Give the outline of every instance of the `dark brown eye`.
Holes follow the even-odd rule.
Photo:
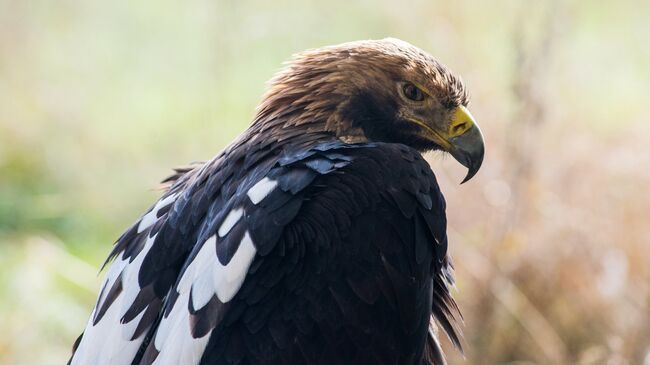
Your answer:
[[[422,91],[416,86],[410,83],[406,83],[403,87],[403,92],[405,96],[406,97],[411,100],[416,101],[421,101],[424,99],[424,95]]]

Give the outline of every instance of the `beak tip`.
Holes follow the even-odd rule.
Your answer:
[[[468,172],[464,179],[460,182],[461,185],[465,183],[474,177],[479,170],[482,162],[482,158],[477,164],[473,164],[468,168]]]
[[[451,140],[453,147],[450,152],[455,159],[468,169],[467,174],[460,184],[463,184],[473,178],[479,170],[482,164],[485,152],[485,149],[482,135],[479,128],[477,127],[471,129],[466,133]]]
[[[472,175],[468,173],[465,178],[461,181],[460,185],[461,185],[465,183],[470,180],[473,176]]]
[[[452,156],[464,166],[468,169],[467,173],[463,180],[462,180],[460,184],[464,184],[475,176],[481,168],[484,156],[484,149],[481,144],[481,148],[477,149],[472,152],[466,152],[457,150],[452,152]]]

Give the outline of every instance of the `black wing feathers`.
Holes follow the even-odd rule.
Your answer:
[[[267,218],[255,217],[249,224],[258,224],[255,241],[270,245],[249,269],[248,276],[223,323],[211,337],[202,360],[202,364],[321,364],[344,363],[367,364],[412,364],[422,357],[425,345],[433,364],[438,364],[442,356],[438,347],[432,348],[429,339],[429,317],[433,314],[456,344],[459,339],[452,324],[455,306],[441,275],[447,264],[444,201],[428,165],[417,152],[405,146],[380,144],[352,145],[331,143],[282,157],[268,175],[277,180],[279,188],[268,197],[259,209]]]
[[[227,265],[238,250],[245,234],[249,234],[256,248],[256,255],[238,292],[229,302],[223,304],[215,295],[201,308],[195,309],[189,299],[190,334],[196,339],[211,334],[201,358],[201,364],[417,364],[424,354],[430,364],[442,364],[441,350],[429,330],[429,318],[432,314],[457,346],[461,344],[453,323],[458,310],[447,288],[453,280],[447,254],[445,203],[432,172],[418,152],[403,145],[389,144],[346,144],[330,138],[291,135],[292,144],[279,143],[280,138],[248,143],[241,141],[210,162],[181,169],[166,181],[168,189],[161,200],[173,197],[173,203],[149,210],[155,218],[149,227],[143,227],[144,216],[118,240],[108,260],[133,260],[154,239],[137,275],[140,289],[121,321],[128,322],[144,312],[133,338],[147,334],[133,363],[149,364],[159,355],[152,342],[155,330],[163,315],[168,317],[178,298],[178,281],[208,238],[216,234],[227,216],[238,209],[243,210],[242,217],[223,235],[218,235],[215,253],[221,265]],[[95,321],[99,320],[114,298],[122,292],[121,279],[110,287],[104,287],[100,296],[105,298],[96,311]],[[276,184],[261,201],[253,202],[247,192],[263,178]]]

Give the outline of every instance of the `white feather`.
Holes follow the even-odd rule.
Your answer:
[[[158,351],[161,351],[165,342],[169,335],[174,323],[174,320],[177,320],[180,316],[181,312],[184,307],[186,311],[187,298],[188,299],[190,294],[183,294],[178,297],[168,316],[163,318],[160,323],[157,329],[154,343],[155,347]],[[185,307],[183,304],[180,303],[185,303]]]
[[[178,285],[177,291],[182,294],[190,290],[191,287],[198,274],[206,268],[211,266],[213,264],[216,257],[216,236],[212,235],[206,240],[197,254],[192,260],[182,275]]]
[[[91,317],[84,332],[82,339],[76,352],[70,364],[93,364],[102,365],[130,363],[137,352],[144,336],[140,336],[140,338],[133,341],[124,340],[121,331],[130,332],[131,337],[132,336],[142,316],[139,316],[127,324],[123,325],[119,323],[120,317],[120,306],[114,302],[107,310],[103,317],[97,324],[93,326]],[[121,295],[116,299],[120,300]]]
[[[268,177],[265,177],[248,190],[247,194],[252,203],[256,205],[264,199],[269,193],[275,189],[278,183],[276,180],[269,179]]]
[[[210,333],[200,338],[193,338],[191,332],[188,306],[189,294],[186,293],[178,297],[169,316],[163,319],[158,330],[155,337],[154,344],[159,353],[154,362],[155,365],[198,364],[204,351],[210,337]]]
[[[256,249],[248,232],[246,232],[237,250],[226,267],[226,278],[229,283],[242,282],[248,271],[248,269],[256,253]]]
[[[223,303],[230,301],[241,287],[250,266],[256,253],[256,249],[248,232],[246,232],[237,250],[230,261],[226,266],[222,265],[218,259],[214,270],[215,290],[218,297]]]
[[[108,293],[111,289],[128,263],[128,259],[123,259],[120,254],[117,259],[110,267],[103,282],[101,291],[96,306],[93,311],[91,317],[94,317],[96,310],[102,306],[105,300]]]
[[[121,323],[121,319],[124,315],[141,289],[137,280],[143,259],[151,248],[155,240],[155,236],[147,239],[144,247],[132,262],[119,256],[117,261],[112,264],[104,281],[105,288],[100,299],[89,320],[77,350],[70,364],[101,364],[130,363],[140,347],[144,336],[131,340],[131,339],[143,316],[146,309],[139,313],[134,319],[127,323]],[[108,292],[117,280],[122,280],[122,291],[109,306],[101,319],[97,324],[93,325],[94,314],[104,303]]]
[[[204,307],[215,294],[224,303],[232,299],[241,287],[256,252],[250,233],[246,232],[237,250],[227,265],[222,265],[217,258],[215,246],[217,238],[213,235],[208,239],[188,266],[179,282],[178,289],[179,295],[169,315],[161,321],[154,339],[154,346],[159,352],[154,364],[159,365],[186,364],[197,364],[201,358],[210,336],[211,332],[200,338],[193,338],[191,334],[189,312],[188,308],[190,293],[192,293],[193,308],[198,309]]]
[[[200,272],[197,276],[192,286],[191,292],[192,294],[192,305],[195,310],[199,309],[206,305],[214,295],[214,287],[212,271],[209,267]]]
[[[224,237],[233,227],[239,220],[243,215],[244,211],[243,208],[238,208],[230,211],[219,228],[218,233],[219,237]]]
[[[184,337],[191,337],[191,332],[181,332],[177,327],[185,320],[189,321],[189,313],[187,307],[187,296],[183,296],[178,298],[177,302],[173,305],[176,307],[182,308],[182,310],[177,311],[173,317],[171,315],[162,321],[167,321],[166,326],[168,329],[161,334],[159,339],[159,334],[156,335],[155,347],[160,351],[153,364],[180,364],[178,358],[182,349],[182,342],[185,341]]]
[[[124,323],[122,326],[122,339],[128,341],[130,341],[136,330],[142,318],[145,313],[147,308],[145,306],[145,309],[140,312],[136,317],[129,322]]]
[[[159,210],[174,202],[178,194],[172,194],[157,202],[150,212],[149,212],[142,217],[139,224],[137,233],[140,233],[155,223],[158,219],[157,215]]]
[[[215,293],[223,303],[230,301],[236,294],[241,287],[256,253],[256,249],[248,232],[246,232],[237,250],[227,265],[223,265],[218,259],[213,245],[216,241],[216,237],[212,236],[206,241],[184,274],[179,284],[179,292],[185,292],[189,285],[189,281],[191,276],[191,284],[193,308],[199,309],[208,303]]]
[[[122,310],[120,313],[122,317],[132,305],[141,289],[138,279],[142,264],[146,256],[153,245],[157,235],[152,236],[154,237],[149,237],[145,243],[145,245],[132,262],[125,267],[122,277],[123,287],[123,292],[121,300],[121,306]]]
[[[237,250],[227,265],[222,265],[216,254],[217,239],[215,235],[208,238],[181,277],[177,289],[179,295],[169,315],[161,320],[154,339],[154,345],[159,352],[154,363],[159,365],[176,364],[198,364],[210,337],[211,331],[202,338],[194,339],[191,334],[188,305],[191,291],[194,309],[199,309],[205,306],[214,294],[224,303],[229,301],[234,297],[241,287],[256,253],[256,249],[249,233],[245,232]],[[105,289],[98,303],[102,304],[108,292],[116,280],[122,280],[123,291],[109,307],[102,319],[96,325],[92,325],[92,315],[71,364],[113,364],[130,363],[137,352],[144,336],[129,342],[144,315],[144,310],[130,322],[121,324],[120,320],[131,305],[141,289],[138,282],[138,276],[144,259],[155,242],[155,236],[148,239],[143,249],[131,263],[121,258],[112,265],[104,282]],[[226,235],[243,215],[245,210],[238,208],[230,212],[219,229],[218,234]],[[147,221],[143,219],[140,225],[146,229]],[[259,191],[252,196],[264,198]],[[157,204],[151,213],[163,207]],[[266,184],[268,192],[272,181]]]

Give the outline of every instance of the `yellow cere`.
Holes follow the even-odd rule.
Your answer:
[[[473,117],[467,108],[463,106],[458,106],[454,112],[449,128],[448,137],[451,138],[459,136],[463,134],[474,126],[475,122]]]

